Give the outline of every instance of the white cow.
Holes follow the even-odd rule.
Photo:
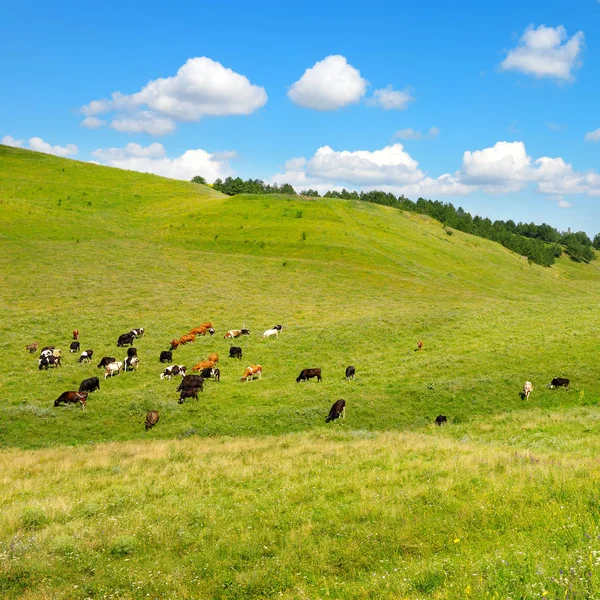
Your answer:
[[[533,386],[531,382],[527,381],[524,383],[523,390],[523,395],[524,399],[528,399],[530,395],[530,394],[533,390]]]
[[[139,365],[139,360],[137,356],[132,356],[134,357],[126,357],[124,360],[124,371],[126,371],[137,370],[137,369]]]
[[[123,367],[123,362],[117,361],[115,362],[109,363],[106,367],[104,378],[106,379],[108,376],[112,377],[116,374],[120,373]]]
[[[271,329],[267,329],[262,335],[262,338],[266,338],[274,336],[278,339],[279,330],[275,328]]]

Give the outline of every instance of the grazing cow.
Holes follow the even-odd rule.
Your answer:
[[[422,351],[424,345],[422,340],[419,340],[417,344],[417,351]]]
[[[256,377],[261,380],[262,372],[262,365],[251,365],[245,369],[244,375],[241,379],[242,382],[247,381]]]
[[[173,360],[172,355],[172,351],[161,351],[159,361],[163,363],[167,362],[168,363],[172,362]]]
[[[530,394],[533,390],[533,386],[531,382],[527,381],[524,383],[522,397],[524,399],[528,399],[530,395]]]
[[[175,339],[174,339],[170,341],[171,346],[170,349],[171,351],[176,349],[179,345],[179,340]]]
[[[137,356],[137,348],[133,347],[131,347],[127,349],[127,357],[131,358]]]
[[[225,339],[229,339],[241,337],[243,335],[250,335],[250,330],[246,328],[242,328],[241,330],[231,330],[227,332],[224,336]]]
[[[355,367],[353,366],[349,366],[346,368],[345,375],[346,379],[354,379],[355,371]]]
[[[328,415],[326,419],[326,423],[333,421],[339,418],[345,418],[345,409],[346,405],[345,400],[339,398],[332,406]]]
[[[275,328],[271,329],[267,329],[262,335],[262,338],[266,338],[274,336],[278,339],[279,330]]]
[[[166,377],[170,380],[172,376],[180,374],[183,378],[186,373],[186,367],[182,365],[174,365],[165,368],[163,372],[160,376],[161,380]]]
[[[273,329],[275,329],[279,331],[280,332],[282,331],[283,327],[283,325],[279,324],[274,326],[273,325]]]
[[[130,332],[129,332],[119,336],[117,343],[117,347],[122,347],[126,345],[128,345],[132,346],[135,338],[134,334]]]
[[[216,364],[218,362],[219,358],[217,353],[211,353],[210,355],[209,353],[208,359]]]
[[[72,353],[76,352],[80,350],[80,342],[78,341],[72,341],[70,345],[70,352]]]
[[[43,349],[40,354],[39,358],[41,359],[53,356],[53,350],[49,349]]]
[[[144,328],[138,328],[136,329],[131,329],[130,333],[134,335],[137,339],[138,338],[143,336],[145,331]]]
[[[139,360],[136,355],[133,357],[129,357],[125,358],[124,363],[124,371],[126,371],[137,370],[137,369],[139,365]]]
[[[97,368],[102,368],[107,366],[108,364],[116,362],[116,358],[112,357],[108,357],[106,356],[102,358],[100,362],[97,366]]]
[[[206,368],[201,371],[200,375],[205,379],[213,379],[217,382],[221,381],[220,380],[220,370],[217,368]]]
[[[73,337],[73,340],[78,340],[79,338],[79,331],[78,329],[74,329],[72,333]]]
[[[39,345],[39,343],[36,342],[26,345],[26,350],[30,352],[31,354],[36,353]]]
[[[193,367],[192,366],[192,371],[200,371],[207,368],[211,368],[215,366],[214,362],[209,360],[205,360],[198,363]]]
[[[145,427],[146,431],[147,431],[152,428],[158,423],[159,419],[159,413],[156,411],[150,411],[148,412],[147,413],[145,423]]]
[[[192,343],[195,341],[195,337],[197,337],[193,334],[189,334],[182,336],[179,340],[179,345],[184,345],[188,343]]]
[[[54,402],[54,406],[57,407],[62,403],[79,403],[83,410],[86,406],[86,401],[88,396],[87,392],[70,391],[66,391],[61,394]]]
[[[243,348],[239,347],[231,346],[229,352],[229,357],[232,358],[236,358],[241,359],[242,357],[242,349]]]
[[[193,329],[188,333],[192,334],[205,336],[207,332],[211,335],[214,335],[215,331],[213,328],[211,323],[205,323],[201,325],[200,326]]]
[[[104,376],[105,379],[110,376],[111,378],[115,375],[120,373],[123,367],[123,362],[116,361],[107,365]]]
[[[92,377],[82,381],[79,388],[79,392],[93,392],[100,389],[99,381],[99,377]]]
[[[82,352],[78,361],[79,363],[86,362],[91,362],[93,355],[93,350],[91,349],[85,350],[87,351]]]
[[[556,377],[558,378],[553,378],[548,387],[552,389],[556,387],[563,387],[568,390],[569,388],[570,380],[566,378]]]
[[[447,424],[447,417],[443,415],[438,415],[435,420],[436,425],[441,426],[444,424]]]
[[[201,375],[185,375],[182,380],[176,391],[180,391],[184,389],[197,388],[203,391],[204,379]]]
[[[322,380],[321,373],[321,368],[314,368],[310,369],[306,369],[302,370],[299,376],[297,377],[296,382],[307,381],[312,378],[316,377],[319,382],[323,381]]]
[[[49,356],[42,357],[38,361],[38,366],[39,370],[46,369],[46,370],[50,367],[56,367],[61,366],[61,357]]]
[[[181,390],[179,399],[177,403],[183,404],[186,398],[195,398],[198,402],[198,390],[202,390],[202,388],[193,387],[195,388],[185,388]]]

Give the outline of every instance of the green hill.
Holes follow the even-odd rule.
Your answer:
[[[9,598],[138,597],[190,598],[325,597],[540,597],[548,589],[556,597],[589,597],[597,588],[598,502],[595,495],[599,384],[596,372],[600,264],[580,265],[563,256],[552,269],[540,267],[494,243],[458,232],[451,236],[433,219],[359,201],[276,196],[224,196],[208,187],[0,146],[0,446],[3,465],[0,526],[0,592]],[[199,400],[177,404],[176,381],[160,381],[159,354],[170,342],[204,321],[214,322],[216,334],[174,351],[175,362],[190,367],[213,351],[220,355],[221,383],[209,382]],[[100,372],[95,366],[104,354],[122,359],[126,352],[115,346],[118,335],[134,327],[145,327],[146,335],[137,341],[140,369],[102,382],[83,412],[75,407],[53,408],[54,398]],[[42,372],[24,346],[33,341],[62,348],[63,367]],[[243,361],[229,359],[225,330],[249,326],[252,335],[234,342],[243,347]],[[72,329],[79,329],[82,349],[93,348],[95,361],[83,366],[68,349]],[[346,422],[324,425],[325,415],[338,397],[348,401]],[[240,383],[244,367],[255,362],[264,366],[262,381]],[[299,371],[321,366],[324,382],[295,383]],[[147,434],[142,424],[147,410],[160,410],[160,424]],[[545,388],[555,375],[572,379],[570,391]],[[261,340],[260,333],[278,323],[285,325],[280,339]],[[536,388],[527,403],[518,396],[525,379]],[[437,414],[447,414],[450,425],[439,429],[431,423]],[[345,381],[344,368],[355,364],[356,380]],[[160,570],[170,576],[148,582],[148,572]],[[578,571],[566,584],[558,569]]]

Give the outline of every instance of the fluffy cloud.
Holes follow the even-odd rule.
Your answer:
[[[432,126],[425,135],[420,131],[410,128],[399,130],[393,136],[400,139],[415,140],[428,139],[432,139],[438,136],[440,132],[438,128]]]
[[[417,162],[405,150],[401,144],[396,144],[373,151],[335,151],[328,146],[320,147],[310,159],[302,158],[291,159],[286,163],[284,172],[276,174],[271,180],[278,183],[288,182],[300,189],[309,187],[322,191],[345,188],[366,190],[377,189],[414,197],[463,196],[477,191],[490,194],[503,194],[520,191],[531,186],[554,199],[562,207],[567,207],[568,203],[561,199],[563,195],[583,194],[591,196],[600,196],[600,175],[594,171],[578,172],[561,158],[541,157],[535,160],[527,154],[524,143],[502,141],[489,148],[464,152],[460,169],[453,173],[446,173],[434,178],[422,171]]]
[[[331,55],[306,70],[300,79],[290,86],[288,97],[296,104],[303,107],[323,111],[336,110],[350,104],[358,102],[366,94],[367,81],[361,77],[360,71],[349,64],[344,56],[338,55]]]
[[[600,129],[596,129],[596,130],[589,132],[585,134],[585,141],[596,142],[600,141]]]
[[[62,157],[66,157],[76,155],[78,152],[78,147],[73,144],[68,144],[63,147],[57,145],[53,146],[39,137],[33,137],[29,139],[26,146],[24,140],[17,140],[11,136],[4,136],[0,142],[5,145],[16,147],[26,148],[35,151],[54,155]]]
[[[386,110],[405,110],[414,98],[408,90],[401,91],[393,90],[393,87],[390,85],[383,89],[374,90],[373,97],[368,100],[368,104],[375,106],[378,106]]]
[[[98,118],[93,116],[89,116],[84,119],[80,124],[81,126],[92,129],[96,129],[104,126],[108,124],[107,120],[102,120]]]
[[[584,34],[580,30],[568,40],[566,30],[562,25],[555,28],[541,25],[535,29],[531,24],[525,31],[517,47],[509,51],[507,56],[500,66],[502,70],[514,70],[540,78],[549,77],[564,81],[573,81],[573,71],[581,66],[580,56],[584,43]]]
[[[149,133],[153,135],[163,135],[175,130],[175,122],[196,121],[206,116],[247,115],[257,110],[267,103],[267,95],[264,88],[253,84],[244,76],[206,57],[190,58],[178,71],[176,76],[152,80],[138,92],[130,95],[114,92],[109,99],[94,100],[81,108],[81,112],[89,118],[101,114],[115,112],[119,114],[111,123],[111,127],[120,131]]]
[[[91,153],[100,164],[130,170],[151,173],[175,179],[189,180],[196,175],[202,175],[207,181],[212,183],[215,179],[229,176],[233,173],[228,161],[235,157],[235,152],[227,152],[211,154],[201,149],[188,150],[178,157],[172,158],[167,157],[163,144],[155,143],[145,147],[135,143],[131,143],[122,148],[99,149]]]

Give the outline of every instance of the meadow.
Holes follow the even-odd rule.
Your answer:
[[[540,267],[490,241],[451,231],[428,217],[355,201],[277,196],[224,196],[207,187],[0,146],[0,462],[0,596],[10,598],[370,598],[540,598],[593,598],[599,591],[598,405],[600,385],[596,374],[600,264],[576,264],[564,256],[551,268]],[[159,354],[176,338],[205,321],[212,321],[217,333],[174,351],[175,363],[189,366],[218,351],[221,383],[209,382],[199,400],[177,404],[176,381],[160,381]],[[101,372],[95,365],[103,355],[124,356],[115,339],[133,327],[145,327],[146,335],[137,341],[140,369],[102,382],[86,408],[52,406],[60,393]],[[40,372],[24,346],[34,340],[63,349],[63,368]],[[246,324],[252,335],[234,342],[243,348],[243,361],[229,359],[224,332]],[[94,362],[82,366],[67,350],[73,328],[80,330],[81,349],[94,348]],[[338,397],[347,400],[347,419],[326,426],[325,415]],[[301,368],[322,367],[323,382],[295,383]],[[263,364],[263,380],[240,383],[245,365]],[[571,378],[571,390],[550,390],[545,386],[555,375]],[[143,426],[146,410],[159,410],[161,422],[148,433]],[[260,333],[278,323],[285,325],[280,339],[261,340]],[[527,403],[518,396],[525,379],[535,388]],[[355,381],[344,380],[344,368],[356,365]],[[437,414],[448,415],[447,427],[432,425]]]

